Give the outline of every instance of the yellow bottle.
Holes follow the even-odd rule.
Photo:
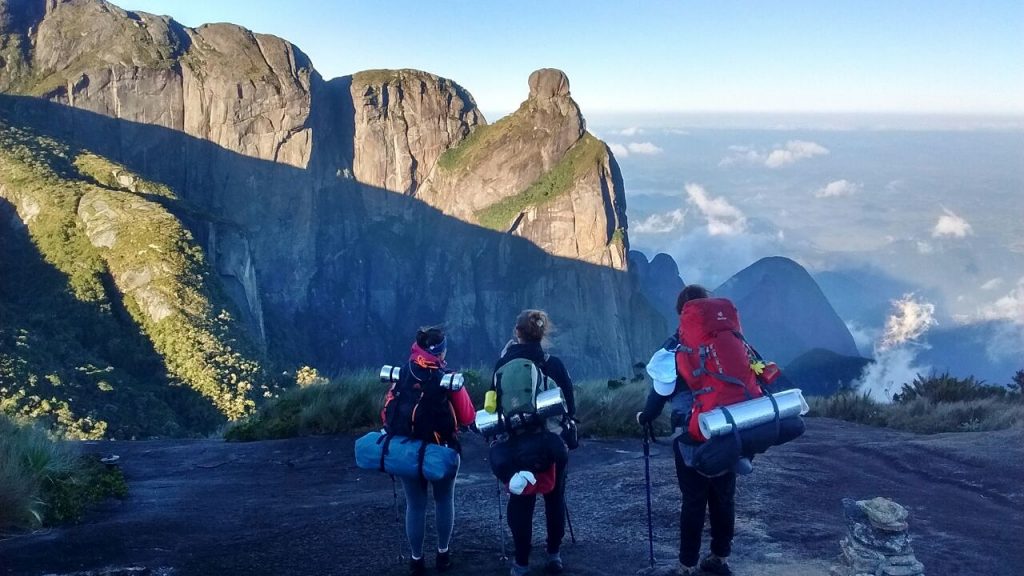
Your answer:
[[[495,390],[490,390],[485,393],[484,410],[487,412],[492,414],[496,412],[497,406],[497,394]]]

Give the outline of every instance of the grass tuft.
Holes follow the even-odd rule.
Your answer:
[[[89,505],[109,497],[124,497],[127,493],[127,486],[120,470],[107,468],[94,457],[82,457],[66,443],[55,442],[41,429],[33,425],[18,423],[0,414],[0,533],[78,520]]]

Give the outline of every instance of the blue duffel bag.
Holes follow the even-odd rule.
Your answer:
[[[437,481],[453,478],[458,471],[460,460],[459,454],[453,448],[400,436],[393,436],[377,431],[366,434],[355,442],[355,459],[359,469],[378,470],[401,477],[424,478],[429,481]]]

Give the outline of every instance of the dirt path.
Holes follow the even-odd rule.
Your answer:
[[[107,566],[168,567],[177,575],[240,574],[307,575],[405,575],[397,557],[405,544],[395,517],[391,484],[386,476],[353,467],[351,438],[338,437],[237,444],[209,441],[164,441],[89,444],[89,450],[121,454],[131,490],[129,499],[104,505],[79,525],[0,541],[0,574],[27,575],[95,570]],[[810,420],[806,436],[755,460],[755,473],[741,479],[738,489],[738,522],[733,563],[737,576],[826,574],[844,529],[840,509],[840,498],[890,497],[911,509],[914,547],[929,576],[1024,574],[1024,487],[1024,431],[918,436],[825,420]],[[568,502],[578,544],[566,544],[563,554],[571,575],[634,574],[648,564],[642,452],[639,440],[587,441],[571,462]],[[507,574],[500,562],[495,483],[484,460],[485,446],[476,438],[468,440],[458,484],[453,576]],[[656,555],[666,566],[676,562],[679,496],[668,445],[659,445],[653,459]],[[539,521],[534,540],[542,543],[544,529]]]

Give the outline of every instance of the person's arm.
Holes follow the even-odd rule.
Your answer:
[[[576,409],[573,383],[566,368],[559,358],[553,356],[548,358],[546,365],[546,371],[550,377],[554,380],[561,390],[567,406],[567,416],[571,418],[575,415]]]
[[[644,409],[637,414],[637,420],[641,425],[652,422],[659,417],[671,396],[663,396],[657,393],[652,386],[648,394]]]

